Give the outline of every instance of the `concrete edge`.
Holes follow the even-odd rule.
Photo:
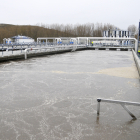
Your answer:
[[[140,60],[134,50],[132,48],[132,53],[137,67],[139,75],[140,77]]]
[[[80,48],[75,48],[73,51],[73,48],[70,48],[62,50],[56,50],[44,52],[39,52],[35,53],[35,52],[27,54],[27,59],[32,57],[36,57],[48,55],[59,54],[69,52],[79,51],[92,49],[93,48],[82,47]],[[21,54],[16,54],[15,56],[15,54],[7,56],[0,57],[0,62],[2,62],[14,60],[24,60],[25,59],[25,55],[23,53]],[[140,73],[140,63],[138,68],[139,70],[139,75]],[[137,64],[137,61],[136,62]]]

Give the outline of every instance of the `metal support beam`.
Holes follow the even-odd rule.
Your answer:
[[[136,117],[132,114],[128,108],[126,108],[126,106],[121,104],[121,105],[128,113],[133,119],[136,119]]]
[[[136,102],[123,101],[117,100],[103,99],[98,98],[97,101],[98,102],[97,107],[97,113],[99,116],[100,112],[100,102],[104,102],[111,103],[120,104],[128,113],[133,119],[136,119],[135,115],[132,115],[134,114],[129,111],[131,110],[128,110],[128,107],[127,109],[125,105],[129,105],[140,106],[140,103]]]

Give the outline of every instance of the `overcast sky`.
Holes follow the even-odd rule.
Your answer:
[[[114,25],[122,29],[127,29],[128,26],[133,24],[138,26],[138,24],[140,17],[140,0],[1,0],[0,3],[0,23],[12,24],[19,25],[34,25],[38,23],[49,24],[59,23],[60,24],[75,24],[80,23],[78,24],[91,23],[109,23]]]

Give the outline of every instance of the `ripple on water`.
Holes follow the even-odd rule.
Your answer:
[[[63,101],[58,102],[52,105],[55,107],[59,108],[63,108],[70,107],[72,104],[72,102],[67,100],[63,100]]]
[[[25,109],[39,106],[43,104],[43,100],[17,100],[19,101],[14,101],[13,103],[13,101],[1,106],[2,108],[6,108],[9,109],[7,108],[11,109],[9,108],[14,109]]]
[[[52,116],[54,117],[50,117],[47,121],[47,122],[51,127],[60,125],[67,122],[66,118],[62,116]]]

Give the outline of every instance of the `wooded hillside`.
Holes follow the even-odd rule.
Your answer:
[[[86,36],[91,37],[101,37],[104,30],[111,29],[116,29],[116,26],[109,24],[95,23],[97,24],[92,23],[89,23],[85,24],[78,24],[74,25],[70,24],[65,25],[61,24],[56,24],[46,25],[44,24],[32,26],[30,25],[16,25],[4,24],[0,24],[0,43],[3,43],[3,39],[6,38],[8,38],[19,35],[28,36],[36,40],[38,36],[39,37],[75,37],[79,36],[82,37]],[[118,27],[117,29],[119,29]]]
[[[28,36],[36,40],[38,36],[39,37],[54,37],[63,36],[61,37],[66,36],[74,36],[71,34],[67,34],[66,32],[62,32],[57,30],[44,28],[45,27],[33,26],[25,26],[9,25],[5,25],[7,26],[2,25],[2,27],[0,24],[0,43],[2,43],[4,38],[9,38],[17,35],[21,35]]]

